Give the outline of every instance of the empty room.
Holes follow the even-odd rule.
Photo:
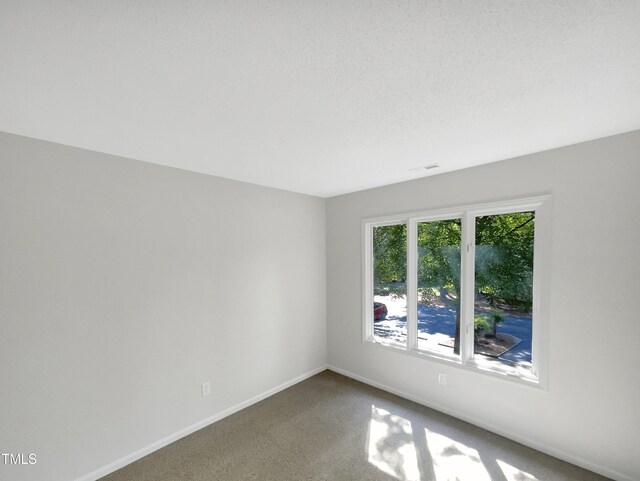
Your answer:
[[[428,481],[639,481],[640,475],[640,322],[633,302],[640,293],[640,2],[635,0],[443,1],[1,0],[0,11],[0,481],[243,481],[247,480]]]

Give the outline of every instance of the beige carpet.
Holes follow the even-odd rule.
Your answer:
[[[607,479],[595,474],[422,406],[349,379],[328,370],[172,444],[106,477],[104,481],[143,481],[178,480],[201,481],[270,480],[316,480],[525,481],[586,481]]]

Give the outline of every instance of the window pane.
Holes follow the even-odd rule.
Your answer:
[[[460,311],[459,307],[461,223],[460,219],[447,220],[418,223],[418,347],[448,354],[459,354],[459,339]]]
[[[535,212],[481,216],[476,218],[475,277],[475,341],[474,351],[476,356],[496,358],[509,363],[518,363],[530,368],[532,341],[533,268]]]
[[[407,334],[406,267],[406,238],[407,232],[406,224],[373,227],[373,255],[374,275],[373,280],[374,316],[374,337],[381,341],[392,341],[406,343]]]

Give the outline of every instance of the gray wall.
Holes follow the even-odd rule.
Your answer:
[[[327,321],[330,365],[391,389],[620,479],[639,479],[640,385],[636,368],[640,363],[640,327],[634,302],[640,291],[640,220],[637,184],[640,177],[640,132],[636,132],[476,168],[328,199],[325,248],[325,200],[182,171],[0,133],[0,451],[37,452],[38,464],[14,469],[0,465],[0,477],[15,480],[70,480],[91,472],[218,413],[324,365],[327,354]],[[543,392],[361,343],[361,218],[552,191],[553,201],[549,390]],[[201,398],[200,382],[212,380],[212,396]],[[447,387],[437,385],[438,372],[449,374]]]
[[[327,272],[329,365],[397,391],[518,440],[621,479],[640,479],[640,412],[639,407],[640,325],[636,303],[640,292],[640,194],[640,132],[635,132],[479,167],[328,199],[327,206]],[[547,192],[553,193],[550,318],[548,391],[538,390],[384,349],[362,341],[361,218],[530,195]],[[447,373],[447,386],[438,385],[437,373]]]
[[[325,200],[212,177],[0,133],[0,451],[37,453],[37,465],[14,467],[0,466],[0,478],[15,480],[70,480],[88,473],[189,426],[326,364]],[[211,380],[212,395],[203,399],[199,387],[204,380]]]

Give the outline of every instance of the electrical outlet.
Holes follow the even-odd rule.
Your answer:
[[[211,385],[209,381],[202,383],[201,387],[202,389],[202,395],[203,397],[208,396],[211,392]]]
[[[440,385],[446,385],[447,383],[447,381],[446,374],[444,374],[440,373],[438,376],[438,381]]]

